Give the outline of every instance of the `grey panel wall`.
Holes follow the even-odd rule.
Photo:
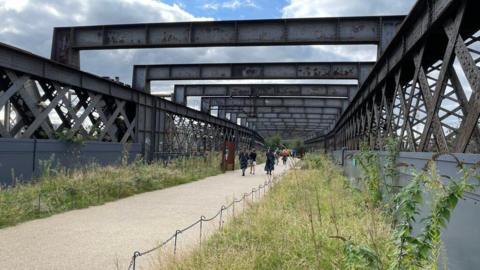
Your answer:
[[[78,167],[94,163],[101,165],[118,164],[121,160],[124,149],[122,144],[90,141],[83,144],[75,144],[64,142],[51,140],[13,139],[0,138],[0,185],[10,185],[17,181],[26,182],[31,180],[33,176],[38,175],[42,172],[42,165],[43,161],[51,160],[53,166],[59,166],[69,168]],[[142,153],[141,145],[138,142],[127,146],[130,161]]]
[[[480,251],[480,214],[480,206],[478,203],[480,200],[480,189],[474,192],[466,194],[465,199],[459,202],[442,237],[446,252],[446,258],[448,269],[463,270],[477,269],[480,264],[480,256],[477,255]],[[428,160],[432,158],[432,153],[424,152],[401,152],[396,163],[404,163],[413,165],[418,170],[422,169]],[[437,168],[441,175],[447,175],[458,179],[461,175],[458,171],[455,160],[449,156],[441,156],[437,162]],[[344,151],[344,166],[345,174],[351,178],[358,178],[361,174],[361,169],[358,164],[353,161],[353,155],[357,151]],[[476,154],[455,154],[456,157],[467,165],[472,165],[480,161],[480,155]],[[399,180],[402,186],[408,183],[411,179],[410,174],[402,173]],[[334,158],[340,165],[342,162],[342,150],[332,152]],[[428,207],[424,205],[421,210],[421,215],[425,216]],[[378,152],[383,164],[386,152]],[[419,228],[417,223],[416,229],[418,232]],[[425,201],[429,200],[427,195]],[[445,258],[440,258],[441,262]]]

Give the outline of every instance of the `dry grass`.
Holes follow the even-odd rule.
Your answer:
[[[117,166],[98,166],[94,164],[82,169],[68,171],[60,168],[52,169],[47,166],[44,174],[32,184],[20,184],[14,187],[0,189],[0,228],[17,224],[32,219],[49,216],[53,214],[100,204],[144,192],[156,190],[189,182],[221,173],[219,162],[219,154],[213,154],[205,159],[199,157],[178,159],[166,165],[161,162],[149,164],[140,161],[129,165]]]
[[[283,179],[267,196],[264,200],[231,222],[221,231],[213,235],[201,249],[196,249],[187,257],[181,260],[164,262],[159,268],[166,269],[386,269],[390,260],[386,254],[390,254],[393,247],[389,222],[380,210],[366,206],[364,195],[349,188],[340,170],[324,157],[312,157],[303,163],[303,170],[295,169],[288,173]],[[371,257],[377,258],[372,262]]]

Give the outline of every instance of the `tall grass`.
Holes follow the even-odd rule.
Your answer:
[[[364,194],[349,188],[339,169],[324,157],[312,157],[304,162],[302,170],[292,169],[267,196],[264,200],[225,226],[224,230],[218,232],[211,237],[202,248],[194,250],[190,255],[182,260],[168,261],[159,268],[174,269],[378,269],[385,269],[390,260],[388,256],[393,247],[390,222],[380,210],[365,206]]]
[[[212,154],[204,157],[179,158],[168,163],[158,162],[150,164],[140,161],[120,166],[100,166],[93,164],[82,169],[70,170],[59,168],[51,168],[48,162],[44,165],[44,173],[31,184],[20,184],[13,187],[0,189],[0,228],[37,218],[49,216],[53,214],[100,204],[144,192],[156,190],[189,182],[209,176],[221,173],[219,161],[220,154]]]

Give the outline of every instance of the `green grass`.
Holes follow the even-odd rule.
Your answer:
[[[144,192],[151,191],[186,183],[209,176],[220,174],[220,154],[212,154],[206,158],[196,157],[192,158],[178,159],[165,166],[162,162],[147,164],[143,162],[136,162],[130,165],[116,166],[98,166],[94,164],[82,169],[68,171],[63,169],[53,169],[46,165],[45,173],[32,184],[20,184],[15,187],[0,189],[0,228],[17,224],[25,221],[48,216],[53,214],[100,204]]]
[[[386,269],[390,260],[388,256],[393,247],[392,235],[390,223],[381,210],[365,206],[365,194],[349,188],[339,169],[324,157],[313,157],[303,162],[303,169],[292,169],[260,203],[254,205],[242,215],[234,219],[221,231],[213,235],[201,249],[193,250],[191,254],[181,260],[164,262],[159,268],[174,269]]]

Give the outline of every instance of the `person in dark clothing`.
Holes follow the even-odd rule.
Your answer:
[[[245,170],[247,169],[248,163],[248,159],[249,159],[248,155],[245,151],[241,151],[239,155],[240,167],[242,171],[242,176],[245,176]]]
[[[272,175],[272,172],[274,169],[275,162],[276,160],[273,150],[269,149],[267,153],[266,154],[266,159],[265,170],[267,173],[267,175]]]
[[[250,170],[250,174],[256,175],[255,174],[256,159],[257,155],[255,150],[254,148],[250,154],[249,153]]]

